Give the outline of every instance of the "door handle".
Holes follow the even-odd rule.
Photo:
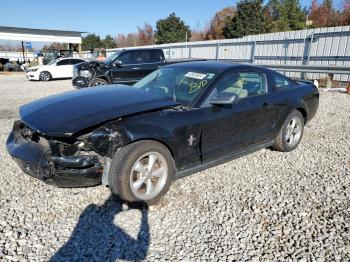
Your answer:
[[[138,67],[134,67],[131,69],[136,70],[141,69]]]
[[[265,103],[267,102],[263,103],[262,108],[263,106],[263,109],[267,110],[273,107],[272,106],[270,103]]]

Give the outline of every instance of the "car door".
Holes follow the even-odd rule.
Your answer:
[[[140,79],[159,68],[159,67],[163,65],[163,58],[161,54],[161,50],[155,49],[153,50],[145,50],[138,52],[140,56],[141,57],[137,57],[138,61],[139,61],[143,62],[139,64],[136,68],[135,76],[139,79]]]
[[[203,162],[207,162],[232,154],[238,153],[268,142],[273,139],[273,131],[275,127],[276,115],[276,107],[269,94],[267,77],[265,73],[261,71],[236,71],[234,70],[227,73],[219,80],[203,105],[203,112],[207,120],[203,123],[202,144],[202,148]],[[234,104],[215,106],[210,104],[210,98],[217,95],[221,92],[231,92],[236,94],[239,99]]]
[[[120,54],[117,59],[112,65],[111,69],[112,79],[113,83],[133,83],[137,81],[136,69],[137,70],[138,69],[137,58],[137,52],[128,50]]]
[[[71,73],[69,72],[73,70],[72,65],[70,59],[62,59],[56,63],[56,66],[54,70],[55,71],[53,75],[54,78],[63,78],[72,77],[72,72]],[[71,76],[69,76],[70,74]]]
[[[77,59],[73,58],[71,59],[67,59],[67,67],[64,69],[66,70],[65,75],[64,77],[71,78],[73,77],[73,68],[75,64],[78,64],[85,61],[81,59]]]

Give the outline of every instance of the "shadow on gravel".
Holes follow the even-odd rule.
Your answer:
[[[140,229],[136,239],[133,238],[113,223],[114,218],[119,212],[123,212],[122,207],[122,201],[114,196],[110,196],[101,207],[94,204],[89,205],[80,216],[79,220],[69,240],[53,256],[49,261],[114,261],[118,259],[127,260],[141,260],[146,257],[149,245],[150,239],[148,220],[148,207],[140,204],[129,204],[129,209],[138,209],[142,214]]]

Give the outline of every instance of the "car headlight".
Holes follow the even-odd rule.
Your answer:
[[[88,70],[83,70],[81,71],[80,72],[80,76],[88,78],[91,77],[91,72]]]
[[[35,72],[39,69],[38,68],[34,68],[30,69],[30,68],[26,71],[29,72]]]

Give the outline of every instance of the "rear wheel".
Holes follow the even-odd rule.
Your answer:
[[[295,110],[290,113],[290,114],[287,118],[275,141],[275,145],[272,147],[276,150],[283,152],[288,152],[294,150],[299,144],[301,140],[303,135],[304,125],[304,117],[299,111]]]
[[[52,79],[52,75],[48,72],[46,71],[44,71],[40,73],[39,77],[41,81],[50,81]]]
[[[99,86],[106,85],[110,84],[104,79],[100,78],[95,78],[91,80],[89,84],[89,86]]]
[[[113,157],[109,174],[109,185],[112,193],[116,194],[121,198],[130,202],[144,202],[150,205],[157,203],[165,194],[168,190],[172,182],[175,172],[174,162],[170,152],[164,145],[154,141],[140,141],[128,145],[118,150]]]

